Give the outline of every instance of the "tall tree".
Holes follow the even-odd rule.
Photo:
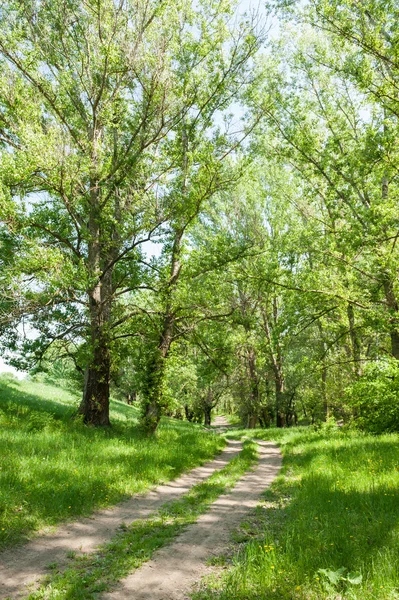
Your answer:
[[[37,359],[54,340],[67,339],[69,349],[77,340],[86,376],[81,411],[87,424],[109,425],[109,390],[113,347],[121,328],[136,312],[125,299],[133,290],[150,285],[139,246],[161,231],[160,226],[167,223],[170,231],[175,231],[175,262],[179,254],[179,239],[190,221],[198,214],[205,187],[209,195],[215,187],[213,182],[224,153],[235,144],[227,129],[216,133],[214,115],[226,110],[248,74],[250,59],[259,45],[251,24],[239,23],[233,43],[229,26],[233,12],[231,3],[158,1],[148,0],[92,1],[66,0],[62,3],[11,0],[3,3],[0,14],[0,54],[4,68],[1,104],[11,108],[10,116],[16,115],[13,103],[20,107],[24,85],[29,91],[29,101],[19,118],[10,118],[2,111],[3,162],[11,165],[6,183],[15,201],[3,217],[8,225],[16,221],[19,235],[33,242],[19,265],[21,283],[25,282],[19,303],[21,316],[25,315],[38,335],[26,345]],[[185,190],[189,162],[193,180],[202,180],[195,194]],[[202,143],[181,144],[182,131],[189,141],[199,137]],[[40,248],[41,258],[32,251],[34,242]],[[170,288],[175,275],[172,265]]]

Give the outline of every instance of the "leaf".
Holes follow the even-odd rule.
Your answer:
[[[342,567],[336,571],[334,571],[326,569],[319,569],[318,572],[323,575],[329,580],[331,584],[336,585],[343,579],[344,579],[343,575],[345,571],[345,567]]]
[[[353,572],[349,572],[346,577],[346,580],[350,583],[354,585],[360,585],[362,582],[362,575],[361,573]]]

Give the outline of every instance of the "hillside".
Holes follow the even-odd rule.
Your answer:
[[[0,548],[15,544],[40,529],[80,515],[87,515],[97,508],[111,505],[131,495],[145,490],[159,482],[166,481],[212,457],[224,444],[224,440],[203,431],[201,427],[164,418],[157,437],[147,438],[137,430],[138,409],[116,401],[111,401],[111,410],[114,426],[107,430],[88,427],[72,418],[79,399],[71,393],[59,387],[28,381],[12,381],[4,375],[0,382],[0,454],[2,458],[0,474]]]

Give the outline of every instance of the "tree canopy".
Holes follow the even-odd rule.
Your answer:
[[[71,0],[55,3],[45,0],[4,1],[0,10],[0,258],[1,264],[0,341],[4,356],[19,368],[68,372],[83,396],[79,411],[87,424],[109,425],[109,390],[141,405],[143,429],[153,433],[164,413],[210,424],[212,409],[219,403],[251,426],[290,426],[334,417],[371,430],[397,429],[396,384],[399,356],[398,221],[398,104],[397,8],[394,3],[310,0],[304,3],[274,2],[261,10],[243,9],[232,1]]]

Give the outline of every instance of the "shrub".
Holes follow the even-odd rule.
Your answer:
[[[354,383],[346,389],[346,400],[351,412],[353,425],[363,430],[375,433],[399,431],[399,365],[396,360],[387,360],[370,363],[365,367],[364,374]]]

